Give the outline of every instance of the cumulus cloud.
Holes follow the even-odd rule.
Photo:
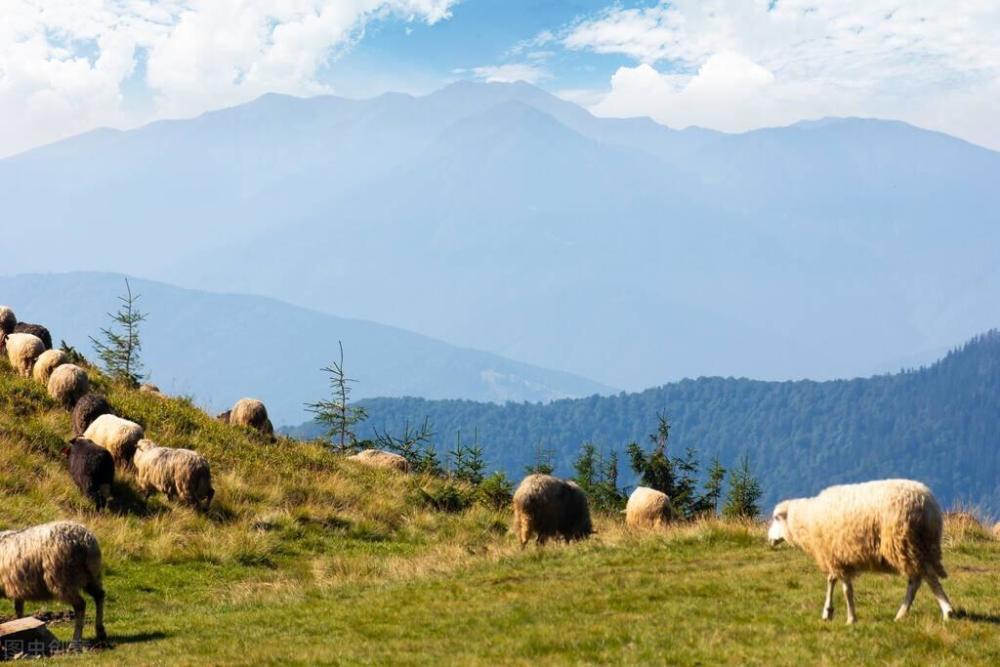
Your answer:
[[[489,82],[508,83],[522,81],[533,84],[551,77],[546,69],[538,65],[525,63],[511,63],[473,68],[472,72],[476,78]]]
[[[883,0],[847,0],[835,3],[819,3],[803,0],[678,0],[644,8],[614,7],[573,24],[558,37],[566,49],[628,56],[637,64],[619,68],[610,82],[610,91],[592,108],[596,113],[615,116],[647,115],[673,126],[699,125],[733,131],[824,115],[859,115],[893,117],[947,131],[1000,149],[1000,131],[994,119],[1000,116],[1000,40],[994,38],[1000,28],[1000,4],[987,0],[961,0],[950,3],[900,3]]]
[[[0,25],[0,116],[6,120],[0,128],[0,156],[101,125],[128,126],[155,116],[193,115],[208,108],[243,102],[269,91],[308,95],[327,91],[319,75],[339,51],[350,47],[363,33],[366,23],[391,17],[433,23],[447,18],[456,0],[49,0],[43,6],[29,0],[5,0]],[[151,111],[140,117],[126,107],[123,90],[135,85],[151,96]]]

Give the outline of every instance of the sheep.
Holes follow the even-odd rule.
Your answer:
[[[1000,522],[998,522],[993,525],[992,530],[993,535],[996,539],[1000,539]]]
[[[216,416],[215,419],[220,422],[225,424],[229,424],[232,410],[228,410],[221,413]]]
[[[141,393],[146,393],[154,395],[160,398],[166,398],[166,394],[162,393],[158,386],[153,384],[148,383],[144,383],[139,385],[138,390]]]
[[[41,325],[22,322],[18,322],[14,328],[14,333],[19,333],[30,334],[38,337],[43,342],[45,351],[53,348],[51,335],[47,328]]]
[[[138,442],[144,438],[144,430],[140,425],[108,413],[96,418],[84,432],[84,436],[110,451],[117,466],[130,469],[133,467],[133,458]]]
[[[367,449],[348,457],[347,460],[355,461],[371,467],[389,469],[393,469],[404,473],[409,472],[410,466],[409,461],[404,457],[394,453],[373,449]]]
[[[587,538],[593,531],[586,495],[578,485],[571,481],[565,481],[545,474],[533,474],[524,479],[513,496],[514,518],[514,528],[523,549],[532,535],[536,535],[536,541],[540,546],[552,537],[559,536],[567,542]]]
[[[24,601],[41,601],[57,599],[73,607],[75,624],[73,641],[78,644],[82,641],[86,605],[81,590],[92,597],[96,606],[95,630],[98,641],[104,641],[107,637],[103,623],[105,593],[102,584],[102,557],[98,540],[92,532],[78,523],[59,521],[20,530],[0,531],[0,596],[13,600],[17,618],[24,617]]]
[[[95,393],[88,393],[77,402],[72,412],[73,432],[74,436],[82,436],[93,421],[102,415],[111,413],[111,408],[106,399],[103,395]]]
[[[36,382],[47,385],[52,372],[58,367],[64,364],[68,363],[68,357],[62,350],[47,350],[39,356],[33,367],[32,375]]]
[[[0,305],[0,333],[5,334],[13,333],[17,323],[17,319],[12,309],[7,306]]]
[[[30,377],[34,363],[45,350],[43,341],[36,336],[24,333],[14,333],[6,336],[6,349],[9,361],[15,372],[24,377]]]
[[[662,492],[648,487],[637,487],[629,497],[625,511],[626,525],[632,528],[663,528],[669,523],[672,517],[672,508],[668,495]]]
[[[89,379],[86,372],[78,366],[71,364],[63,364],[53,371],[48,382],[48,392],[51,397],[62,404],[65,408],[71,409],[75,406],[76,402],[89,392]]]
[[[83,437],[76,437],[69,441],[65,453],[68,457],[70,476],[82,492],[93,501],[98,510],[104,509],[112,494],[115,467],[113,457],[108,450]]]
[[[269,419],[265,405],[260,401],[252,398],[243,398],[235,403],[229,414],[228,423],[239,426],[249,427],[269,436],[273,436],[274,429]]]
[[[209,464],[203,456],[191,450],[161,447],[147,439],[139,440],[134,460],[138,489],[149,496],[156,492],[162,493],[172,499],[176,497],[193,507],[201,508],[203,501],[206,512],[210,506],[214,495]]]
[[[852,581],[857,574],[865,571],[904,574],[908,579],[908,587],[895,620],[900,620],[907,614],[922,580],[926,579],[946,619],[952,616],[953,608],[938,579],[948,577],[941,563],[942,512],[931,491],[924,485],[915,481],[895,479],[829,487],[815,497],[781,501],[775,508],[767,536],[772,546],[784,540],[806,551],[827,575],[827,588],[822,620],[833,619],[833,589],[838,579],[842,582],[847,608],[847,623],[853,624],[856,620]]]

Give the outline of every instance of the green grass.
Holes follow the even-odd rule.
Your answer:
[[[663,535],[629,534],[615,517],[597,517],[598,534],[586,543],[520,550],[506,529],[510,516],[478,506],[458,514],[433,511],[419,491],[432,480],[371,470],[343,462],[318,445],[283,441],[273,446],[253,434],[216,423],[184,399],[164,400],[115,387],[94,372],[93,380],[122,415],[143,422],[154,441],[203,451],[213,463],[219,502],[206,517],[157,498],[146,504],[134,497],[117,513],[95,514],[69,481],[59,450],[69,431],[69,418],[29,380],[16,379],[0,363],[0,530],[64,517],[81,521],[98,533],[106,556],[107,624],[113,647],[89,655],[57,657],[58,663],[153,664],[343,663],[348,664],[827,664],[1000,664],[1000,542],[965,522],[950,526],[944,561],[952,575],[944,584],[964,617],[944,623],[929,592],[923,588],[908,619],[892,622],[905,587],[901,577],[863,576],[856,585],[859,624],[847,627],[840,598],[834,623],[819,621],[825,579],[802,553],[790,548],[767,549],[762,526],[713,523],[676,527]],[[70,623],[52,626],[62,639],[71,635]],[[59,603],[41,603],[28,608],[61,610]]]

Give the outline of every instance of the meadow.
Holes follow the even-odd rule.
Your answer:
[[[944,561],[952,576],[944,582],[960,616],[945,623],[927,589],[922,590],[908,619],[892,621],[905,587],[902,578],[869,575],[856,582],[859,624],[846,626],[841,598],[833,623],[819,621],[825,580],[806,556],[791,547],[767,548],[762,524],[708,520],[675,526],[660,534],[629,532],[616,514],[596,516],[597,533],[585,543],[521,548],[509,532],[510,512],[474,505],[460,512],[440,512],[428,501],[440,479],[368,469],[342,460],[318,442],[269,441],[260,435],[216,422],[184,398],[163,399],[123,388],[91,370],[91,380],[121,415],[140,422],[160,445],[194,447],[212,462],[217,494],[213,508],[204,515],[157,497],[147,501],[131,493],[128,476],[121,477],[114,511],[97,514],[70,482],[61,450],[71,431],[69,417],[31,380],[18,378],[0,361],[0,530],[64,518],[81,521],[99,536],[105,556],[109,646],[88,653],[55,657],[59,663],[118,664],[828,664],[845,662],[892,664],[1000,664],[1000,544],[986,531],[958,521],[948,523]],[[29,613],[63,608],[52,602],[28,605]],[[71,622],[51,626],[61,639],[70,637]],[[12,615],[12,604],[2,601],[0,617]]]

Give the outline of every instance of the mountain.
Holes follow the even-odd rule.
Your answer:
[[[193,395],[199,403],[220,412],[244,395],[263,399],[277,424],[304,420],[303,404],[328,396],[327,378],[318,370],[337,358],[337,341],[343,341],[347,374],[358,381],[353,387],[354,397],[418,395],[441,398],[469,398],[486,401],[538,401],[610,391],[608,387],[567,373],[546,370],[474,350],[459,348],[411,332],[371,322],[334,317],[267,298],[248,295],[207,293],[131,277],[132,290],[140,294],[139,308],[150,315],[141,326],[142,356],[152,381],[169,393]],[[91,357],[92,349],[88,339],[110,323],[106,313],[118,309],[117,296],[123,293],[125,276],[113,274],[74,273],[0,277],[0,301],[11,306],[21,319],[48,325],[56,342],[63,339]]]
[[[671,423],[669,446],[675,456],[694,446],[704,464],[717,454],[728,467],[746,452],[763,486],[767,507],[781,497],[811,495],[830,484],[890,477],[911,477],[927,482],[948,507],[961,501],[1000,516],[1000,332],[994,330],[975,339],[928,367],[858,380],[769,382],[730,378],[702,378],[674,383],[641,392],[540,404],[490,405],[467,401],[429,401],[416,398],[364,400],[371,419],[362,436],[370,436],[372,427],[399,433],[406,422],[414,424],[428,418],[441,442],[450,444],[458,431],[468,440],[476,432],[491,465],[519,478],[540,447],[552,451],[558,473],[569,475],[581,443],[590,442],[621,453],[628,442],[647,443],[646,435],[655,430],[658,412],[666,411]],[[310,424],[291,430],[301,436],[317,436],[321,430]],[[635,484],[632,473],[622,475],[625,484]]]
[[[1000,309],[1000,153],[891,120],[832,118],[734,135],[696,129],[674,131],[645,119],[602,119],[529,85],[459,83],[422,97],[390,94],[367,100],[265,96],[249,104],[124,132],[101,130],[0,161],[0,193],[5,219],[5,243],[24,250],[5,257],[6,271],[115,269],[188,287],[258,293],[329,313],[387,323],[453,343],[592,378],[606,385],[635,390],[680,378],[727,374],[772,379],[853,377],[937,350],[995,325]],[[42,252],[32,252],[39,238],[53,239]]]

